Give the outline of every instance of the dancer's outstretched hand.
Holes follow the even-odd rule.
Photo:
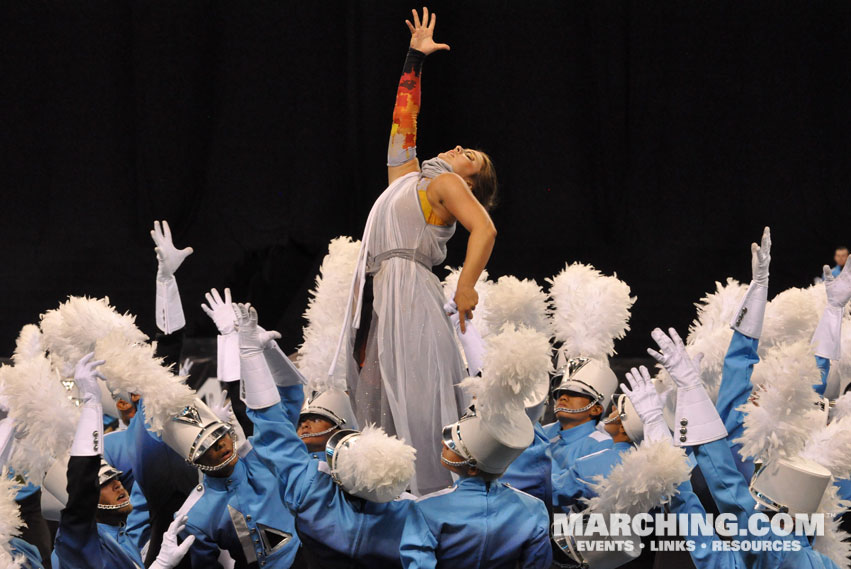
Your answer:
[[[427,55],[439,50],[450,50],[450,45],[434,43],[433,36],[436,19],[436,14],[432,13],[430,22],[428,9],[424,6],[422,22],[416,10],[412,10],[413,16],[413,25],[410,20],[406,20],[406,24],[411,32],[411,38],[410,47]]]
[[[846,262],[845,266],[838,277],[833,277],[830,267],[826,264],[823,269],[824,275],[825,287],[829,305],[834,307],[843,308],[851,299],[851,269],[849,269],[850,263]]]

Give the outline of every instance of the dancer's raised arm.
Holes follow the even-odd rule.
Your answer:
[[[406,174],[419,171],[419,162],[416,156],[417,117],[421,101],[420,80],[422,66],[426,56],[438,50],[449,50],[449,45],[434,43],[433,34],[437,16],[432,13],[429,20],[428,8],[424,8],[422,23],[416,10],[412,10],[413,22],[406,20],[407,25],[411,32],[411,41],[398,87],[388,148],[387,162],[389,183]]]

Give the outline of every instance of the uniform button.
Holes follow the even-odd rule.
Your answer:
[[[680,437],[680,442],[686,442],[687,438],[684,434],[683,436]]]
[[[686,418],[682,418],[680,422],[682,426],[686,426],[688,423],[688,419]]]
[[[203,486],[199,484],[196,488],[197,491],[201,491],[203,488]]]
[[[682,427],[680,430],[680,433],[684,435],[687,433],[687,429],[686,427]]]
[[[246,519],[247,521],[251,521],[252,517],[251,515],[246,515]]]
[[[253,534],[254,532],[255,534],[256,530],[255,528],[251,528],[250,527],[249,532]]]

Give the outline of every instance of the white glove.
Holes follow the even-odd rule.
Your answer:
[[[101,391],[97,380],[105,378],[95,369],[106,362],[102,360],[91,361],[95,354],[92,352],[83,357],[76,365],[74,378],[82,404],[80,417],[70,452],[71,456],[89,456],[102,454],[103,424],[103,413],[101,401]]]
[[[188,518],[184,515],[176,518],[170,525],[167,531],[163,534],[161,547],[158,555],[156,559],[149,569],[171,569],[181,562],[195,541],[195,536],[191,535],[185,539],[182,543],[178,544],[177,540],[180,533],[184,530]]]
[[[677,446],[689,446],[707,443],[727,437],[727,431],[712,401],[707,393],[699,374],[701,354],[693,359],[689,358],[682,340],[673,328],[669,329],[670,338],[657,328],[651,334],[663,353],[648,348],[648,353],[664,367],[672,377],[677,386],[677,394],[674,426]]]
[[[170,334],[184,327],[185,320],[178,288],[174,274],[188,255],[193,252],[191,247],[179,250],[174,247],[168,222],[162,221],[162,228],[156,220],[151,235],[156,245],[155,250],[158,260],[158,269],[156,283],[156,298],[155,313],[157,327],[166,334]]]
[[[274,331],[266,331],[258,328],[258,316],[256,310],[248,304],[233,304],[237,318],[237,323],[240,352],[240,374],[242,381],[242,395],[247,407],[254,409],[261,409],[269,407],[280,402],[280,397],[269,367],[267,363],[263,352],[266,345],[270,340],[280,338],[280,334]]]
[[[444,305],[444,311],[448,314],[457,334],[458,339],[462,345],[467,362],[468,372],[469,376],[476,376],[482,369],[485,350],[485,344],[473,321],[468,319],[465,324],[466,332],[462,332],[460,326],[460,318],[455,301],[451,300]]]
[[[670,338],[661,329],[657,328],[652,331],[651,336],[658,346],[662,353],[651,348],[647,348],[647,353],[663,366],[671,376],[678,388],[691,387],[698,385],[703,385],[700,375],[700,363],[702,355],[691,359],[687,352],[683,341],[674,328],[669,329]]]
[[[848,267],[851,263],[847,263],[838,277],[833,277],[829,266],[824,265],[824,277],[825,287],[828,303],[814,333],[812,342],[815,347],[815,355],[837,361],[841,356],[841,328],[846,305],[851,297],[851,271]]]
[[[621,384],[622,391],[629,399],[643,423],[644,436],[645,440],[652,441],[665,440],[672,441],[671,434],[664,420],[663,413],[663,403],[653,383],[646,366],[642,366],[638,369],[633,368],[625,375],[630,387]]]
[[[733,329],[750,338],[758,339],[761,335],[767,301],[769,274],[771,240],[769,227],[765,227],[762,238],[761,245],[751,243],[752,263],[752,281],[738,309],[734,315],[731,325]]]
[[[176,249],[173,243],[170,228],[168,222],[164,220],[161,226],[159,221],[154,221],[154,228],[150,233],[156,245],[155,250],[158,260],[158,267],[157,280],[166,281],[172,278],[185,259],[194,252],[191,246],[180,250]]]
[[[101,405],[101,390],[97,379],[106,379],[95,369],[106,362],[103,360],[98,360],[92,361],[95,352],[91,352],[79,360],[75,367],[74,377],[74,381],[78,389],[80,399],[84,405]]]
[[[205,294],[208,304],[201,303],[202,310],[212,319],[221,335],[225,335],[230,334],[236,331],[236,316],[233,306],[230,289],[225,287],[224,292],[224,300],[215,288],[214,288],[209,292]]]

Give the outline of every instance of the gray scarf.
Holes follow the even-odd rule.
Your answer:
[[[437,157],[424,161],[421,168],[421,178],[423,177],[433,179],[442,174],[451,172],[453,171],[451,165],[447,162]]]

